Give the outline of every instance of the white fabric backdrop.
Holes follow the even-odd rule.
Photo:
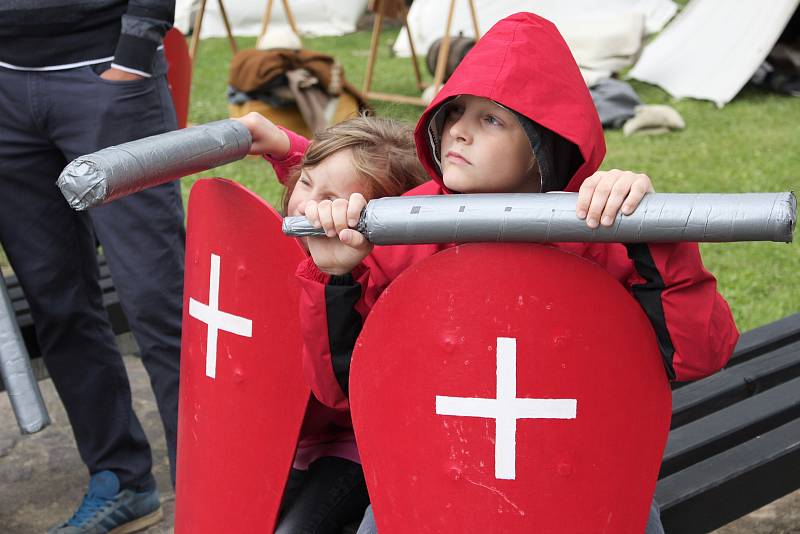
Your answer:
[[[692,0],[671,25],[644,49],[638,62],[630,72],[629,77],[658,85],[675,97],[690,97],[711,100],[721,107],[735,97],[765,59],[800,2],[796,0],[771,0],[767,3],[760,0]]]
[[[517,11],[531,11],[546,17],[557,25],[567,41],[589,86],[632,64],[640,51],[643,36],[660,30],[677,11],[676,4],[671,0],[474,0],[481,32],[485,32],[498,20]],[[354,31],[357,21],[366,8],[367,0],[288,0],[301,33],[313,35],[340,35]],[[409,13],[409,22],[418,52],[424,55],[431,43],[442,36],[450,0],[415,0]],[[267,0],[224,0],[230,22],[236,35],[258,35]],[[217,0],[208,0],[200,37],[223,37],[225,33]],[[452,32],[473,35],[467,0],[457,0]],[[191,26],[191,11],[199,6],[200,0],[176,0],[176,26],[184,32]],[[275,0],[270,27],[273,37],[281,41],[289,31],[281,0]],[[402,57],[410,54],[407,35],[403,29],[394,46],[395,52]]]
[[[536,13],[554,22],[569,45],[588,84],[592,85],[601,79],[620,69],[631,65],[640,49],[643,36],[660,30],[678,10],[673,0],[474,0],[481,34],[485,32],[499,20],[515,12],[526,11]],[[417,53],[424,55],[432,43],[443,35],[446,19],[450,4],[449,0],[415,0],[409,13],[409,24]],[[451,31],[451,36],[462,32],[466,36],[475,36],[467,0],[457,0]],[[410,56],[407,32],[403,29],[394,46],[394,51],[400,56]]]
[[[553,22],[561,29],[561,25],[567,22],[578,21],[604,20],[622,15],[638,15],[644,18],[646,33],[656,33],[670,20],[677,10],[676,4],[671,0],[474,0],[480,31],[485,32],[500,19],[517,12],[526,11],[538,14]],[[450,2],[446,0],[415,0],[409,13],[409,24],[412,29],[415,47],[424,53],[435,40],[442,37]],[[451,33],[455,35],[461,32],[466,36],[474,36],[467,0],[457,0]],[[395,52],[401,56],[410,54],[406,32],[402,31],[394,48]],[[602,30],[598,24],[596,29]]]
[[[366,8],[367,0],[289,0],[289,5],[301,33],[313,35],[341,35],[355,31],[357,21]],[[260,32],[262,18],[267,5],[267,0],[223,0],[227,15],[236,36],[255,36]],[[225,28],[220,15],[218,0],[207,0],[202,26],[201,38],[226,36]],[[185,33],[190,25],[190,16],[193,6],[199,6],[199,0],[177,0],[175,25]],[[289,26],[280,0],[274,0],[270,26],[270,30],[279,28],[284,31]]]

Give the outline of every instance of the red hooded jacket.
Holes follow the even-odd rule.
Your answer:
[[[583,160],[564,189],[577,192],[583,181],[597,170],[606,152],[601,124],[588,90],[567,45],[553,24],[531,13],[518,13],[499,22],[476,43],[420,119],[415,132],[418,155],[433,180],[410,191],[406,195],[427,195],[448,194],[432,154],[427,127],[434,111],[449,99],[462,93],[488,98],[523,115],[576,145]],[[696,243],[633,245],[590,243],[553,244],[554,247],[577,254],[600,265],[631,292],[651,319],[669,378],[683,381],[697,379],[721,369],[732,354],[738,335],[729,307],[717,291],[715,278],[704,269]],[[332,277],[318,270],[310,258],[297,268],[303,288],[301,323],[305,341],[304,368],[315,396],[325,405],[340,410],[349,410],[347,395],[350,358],[364,319],[387,285],[407,267],[453,244],[376,247],[371,255],[349,275]]]

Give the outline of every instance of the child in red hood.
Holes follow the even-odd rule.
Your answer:
[[[630,213],[652,186],[647,176],[622,171],[596,172],[606,152],[601,125],[586,85],[566,44],[552,23],[530,13],[517,13],[497,23],[472,49],[417,123],[415,138],[418,155],[433,180],[405,194],[426,195],[491,192],[579,191],[577,214],[591,226],[612,224],[617,212]],[[428,245],[373,247],[352,229],[366,201],[356,193],[350,199],[305,203],[305,214],[312,223],[325,229],[329,237],[308,240],[312,257],[297,268],[303,288],[304,365],[313,367],[313,389],[318,400],[337,410],[348,411],[348,375],[351,352],[364,319],[382,291],[403,269],[451,245]],[[630,290],[652,321],[668,378],[687,381],[709,375],[724,366],[739,336],[727,303],[717,292],[715,279],[703,266],[696,243],[635,244],[571,243],[551,245],[594,261]],[[646,532],[662,532],[655,503]]]

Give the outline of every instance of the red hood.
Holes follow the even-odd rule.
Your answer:
[[[605,155],[605,145],[601,123],[587,87],[567,45],[554,25],[541,17],[525,12],[512,15],[498,22],[482,37],[464,59],[419,120],[415,132],[415,141],[420,160],[432,178],[445,190],[438,168],[432,157],[428,137],[427,126],[434,110],[447,99],[462,94],[485,97],[514,110],[575,144],[583,157],[584,162],[571,178],[565,190],[577,191],[584,180],[597,170]]]

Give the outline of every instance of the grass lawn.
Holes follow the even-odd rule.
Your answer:
[[[659,88],[632,81],[643,102],[670,104],[682,114],[687,124],[686,131],[661,136],[625,138],[620,131],[607,131],[608,154],[603,169],[619,168],[647,172],[660,192],[740,192],[797,190],[800,186],[800,98],[790,98],[747,89],[723,109],[718,109],[710,102],[674,99]],[[767,243],[702,244],[705,265],[718,277],[720,290],[730,303],[740,330],[747,330],[800,311],[800,245]],[[231,52],[225,39],[209,39],[202,42],[195,68],[190,117],[191,122],[200,123],[227,117],[225,88]],[[370,38],[368,31],[340,37],[304,38],[305,47],[335,55],[344,66],[347,78],[357,87],[361,87]],[[397,30],[383,32],[373,85],[374,90],[415,95],[413,72],[408,59],[390,58],[389,49]],[[213,175],[236,179],[275,205],[282,194],[268,164],[258,160],[245,160],[214,170]],[[373,102],[378,114],[415,122],[423,109],[415,106]],[[253,47],[254,38],[240,38],[240,47]],[[194,178],[184,179],[184,192],[188,193]]]
[[[646,104],[666,103],[676,108],[688,123],[685,131],[660,136],[625,138],[620,131],[606,132],[608,153],[603,169],[619,168],[645,172],[651,176],[659,192],[740,192],[797,190],[800,185],[800,99],[780,96],[747,89],[722,110],[708,102],[673,99],[659,88],[632,81],[635,90]],[[703,244],[702,251],[706,265],[718,278],[721,292],[729,300],[740,329],[747,330],[800,311],[800,245],[767,243]],[[207,39],[202,42],[194,69],[190,116],[190,123],[202,123],[227,117],[226,84],[231,52],[225,39]],[[361,87],[370,39],[369,32],[359,32],[342,37],[304,38],[305,47],[335,55],[344,66],[347,78],[357,87]],[[373,86],[374,90],[416,95],[412,70],[408,59],[391,58],[388,50],[398,30],[389,29],[382,34]],[[282,192],[268,164],[258,159],[248,159],[205,173],[201,176],[223,176],[240,182],[275,205]],[[420,107],[374,102],[378,114],[414,122],[422,111]],[[183,179],[185,202],[192,185],[199,176]],[[255,38],[238,38],[241,49],[254,46]]]

